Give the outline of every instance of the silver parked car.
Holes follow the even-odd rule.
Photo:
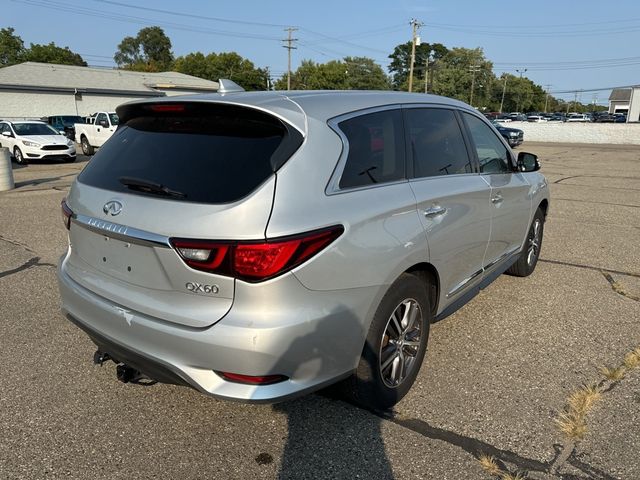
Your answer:
[[[58,272],[63,309],[69,319],[88,334],[98,348],[93,361],[115,360],[119,379],[126,382],[145,378],[185,385],[221,398],[258,402],[276,402],[341,381],[340,387],[348,398],[370,408],[386,408],[401,400],[414,382],[425,354],[430,323],[455,311],[503,272],[525,277],[535,270],[550,198],[535,155],[522,152],[516,157],[495,128],[477,111],[463,103],[438,96],[387,92],[273,92],[196,95],[127,103],[116,109],[122,124],[74,182],[61,208],[71,244],[60,262]]]

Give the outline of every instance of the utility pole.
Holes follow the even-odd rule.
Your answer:
[[[291,90],[291,50],[298,48],[293,46],[293,42],[297,41],[297,38],[292,38],[292,33],[299,29],[291,27],[289,27],[284,30],[288,33],[288,38],[281,41],[287,42],[287,45],[283,45],[283,48],[286,48],[288,51],[288,59],[287,80],[287,90]]]
[[[417,41],[418,40],[417,33],[417,29],[423,25],[415,19],[412,19],[410,23],[412,26],[412,47],[410,63],[409,82],[408,87],[408,91],[412,92],[413,85],[413,81],[415,58],[415,53]]]
[[[428,77],[429,59],[429,55],[427,55],[427,56],[425,59],[425,84],[424,93],[427,94],[428,92]]]
[[[547,84],[545,85],[546,89],[545,102],[544,113],[547,113],[548,103],[549,93],[550,87],[553,85],[549,84]]]
[[[520,79],[521,80],[522,80],[523,74],[529,69],[525,68],[523,69],[516,69],[516,72],[519,73]],[[519,113],[521,98],[522,95],[520,93],[518,96],[518,99],[516,111]]]
[[[503,113],[503,107],[506,90],[507,82],[508,78],[507,74],[505,74],[503,90],[501,100],[499,112],[502,113]]]
[[[473,65],[469,67],[469,71],[472,73],[472,81],[471,86],[470,99],[469,103],[473,108],[473,99],[474,91],[475,77],[476,73],[480,70],[480,65]]]

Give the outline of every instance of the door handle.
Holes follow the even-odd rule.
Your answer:
[[[497,204],[501,203],[503,200],[503,199],[502,195],[498,193],[491,197],[491,201],[492,203]]]
[[[438,206],[434,206],[434,207],[427,208],[427,209],[423,211],[424,216],[429,218],[434,217],[445,214],[447,210],[445,207]]]

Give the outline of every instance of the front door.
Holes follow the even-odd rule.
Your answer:
[[[517,252],[521,249],[527,233],[531,216],[531,197],[529,193],[531,188],[523,174],[515,169],[511,153],[509,149],[487,124],[481,119],[473,115],[464,113],[464,118],[477,154],[482,177],[491,188],[492,217],[491,236],[485,257],[484,267],[489,268]]]
[[[436,268],[440,275],[441,292],[440,303],[441,310],[445,308],[463,292],[480,281],[482,272],[484,254],[489,240],[492,211],[490,199],[490,188],[477,171],[467,151],[460,124],[454,110],[434,107],[405,108],[405,121],[409,158],[409,165],[412,169],[410,184],[416,198],[419,215],[423,223],[429,246],[429,260]]]

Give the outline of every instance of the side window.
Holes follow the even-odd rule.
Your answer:
[[[472,165],[466,149],[460,126],[452,110],[432,108],[412,108],[406,110],[407,127],[409,136],[411,155],[413,159],[414,171],[414,176],[418,178],[446,175],[472,173],[473,171]]]
[[[395,181],[405,178],[404,151],[404,144],[402,124],[402,115],[400,110],[389,110],[380,112],[362,115],[342,122],[338,125],[348,140],[348,155],[343,173],[339,183],[340,188],[346,188]]]
[[[107,121],[107,117],[106,114],[102,113],[96,117],[95,123],[96,125],[100,125],[100,122]]]
[[[479,161],[481,173],[508,173],[512,171],[510,164],[510,155],[507,149],[492,130],[483,121],[472,115],[465,113],[463,115],[471,134],[477,153]]]

